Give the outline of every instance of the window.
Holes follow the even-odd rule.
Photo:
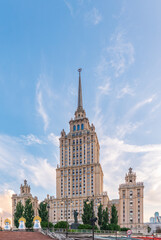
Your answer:
[[[81,130],[85,129],[84,128],[84,124],[81,124]]]
[[[80,129],[80,125],[78,123],[77,127],[77,131],[81,130]]]
[[[130,193],[130,198],[134,197],[133,196],[133,192],[132,191],[128,192]]]
[[[74,124],[73,129],[74,132],[76,130],[76,126]]]

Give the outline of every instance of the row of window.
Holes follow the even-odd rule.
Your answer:
[[[67,175],[67,172],[69,176],[72,172],[72,175],[76,175],[75,174],[77,175],[80,174],[80,176],[83,172],[85,175],[86,171],[88,173],[92,172],[90,173],[93,173],[93,166],[90,167],[92,168],[89,167],[81,169],[79,169],[73,170],[75,169],[72,170],[68,169],[68,172],[66,169],[65,171],[61,170],[61,176],[63,176],[63,174]]]
[[[86,139],[85,135],[83,138],[80,138],[80,144],[82,144],[82,140],[84,144],[86,141],[87,140],[87,143],[90,143],[90,139],[92,143],[93,141],[93,135],[91,135],[91,139],[89,135],[87,138],[88,139]],[[67,146],[68,142],[70,147],[71,143],[71,139],[67,140],[63,141],[65,140],[61,140],[61,144],[63,148],[64,141],[65,143],[65,150],[67,150]],[[74,143],[79,144],[79,140],[77,139],[75,140],[73,140],[73,145],[74,145],[76,144]]]
[[[81,130],[79,129],[84,130],[84,124],[81,124],[81,127],[78,123],[77,127],[75,124],[73,127],[73,131],[76,131],[77,128],[77,131]]]

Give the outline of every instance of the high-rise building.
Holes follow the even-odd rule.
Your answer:
[[[61,200],[68,195],[68,216],[69,222],[73,222],[74,217],[73,214],[74,210],[78,210],[79,214],[79,218],[80,222],[83,209],[83,202],[88,198],[94,197],[94,208],[97,213],[98,202],[102,203],[105,208],[108,204],[108,200],[107,192],[103,192],[103,172],[100,163],[99,159],[100,153],[99,154],[100,148],[99,143],[95,129],[94,125],[90,123],[87,117],[86,118],[86,113],[83,107],[82,89],[81,82],[81,69],[78,69],[79,75],[78,100],[78,105],[76,110],[74,119],[71,119],[69,123],[70,127],[69,133],[65,133],[64,128],[61,133],[60,142],[60,164],[56,170],[56,198],[52,197],[46,199],[50,205],[49,215],[50,217],[50,221],[55,222],[66,219],[66,208],[65,203]]]
[[[144,187],[143,182],[136,182],[136,173],[132,172],[132,168],[129,168],[129,170],[128,174],[126,174],[125,178],[125,182],[124,184],[120,184],[119,189],[119,222],[121,227],[125,227],[130,228],[134,231],[137,232],[141,232],[143,227],[143,207],[144,191],[143,193]]]
[[[24,207],[25,205],[25,203],[27,199],[30,199],[34,210],[34,215],[37,216],[38,214],[38,199],[35,195],[35,197],[33,197],[30,191],[31,190],[29,185],[27,184],[27,180],[24,180],[24,185],[21,184],[20,189],[20,194],[13,194],[12,197],[12,224],[14,227],[14,215],[16,208],[17,203],[20,202],[21,202]]]
[[[111,206],[115,204],[118,215],[118,224],[122,227],[131,228],[135,232],[147,232],[143,224],[143,195],[144,187],[143,182],[136,182],[136,176],[131,167],[125,177],[125,183],[119,186],[119,199],[115,199],[109,200],[107,193],[103,191],[103,173],[99,158],[100,156],[100,147],[94,125],[90,123],[86,115],[86,113],[83,107],[82,89],[81,82],[81,69],[79,69],[78,100],[78,104],[74,118],[69,121],[69,133],[66,133],[63,128],[59,141],[60,153],[60,162],[56,170],[56,197],[47,195],[47,197],[44,201],[48,202],[49,220],[55,224],[55,223],[62,220],[66,220],[70,223],[74,223],[74,210],[79,211],[78,219],[81,224],[84,201],[88,198],[89,200],[94,199],[94,207],[95,215],[97,215],[97,210],[100,203],[103,205],[103,209],[108,208],[109,222],[111,218]],[[37,198],[32,198],[30,192],[30,188],[25,181],[23,187],[21,184],[21,191],[20,195],[13,195],[12,198],[13,213],[18,201],[20,201],[24,204],[26,199],[30,197],[35,207],[35,213],[37,208]]]

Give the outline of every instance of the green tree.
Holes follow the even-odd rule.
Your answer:
[[[34,212],[32,204],[30,199],[27,199],[25,203],[24,214],[25,215],[23,215],[26,220],[26,227],[28,228],[32,228],[33,224]]]
[[[108,223],[108,219],[109,221],[108,216],[108,208],[106,207],[107,208],[103,210],[103,219],[102,224],[107,225]]]
[[[43,223],[44,222],[48,222],[48,216],[47,203],[43,202],[42,201],[39,205],[39,210],[38,208],[39,215],[41,218],[41,222]]]
[[[115,205],[112,205],[111,210],[111,224],[115,224],[116,226],[118,224],[118,220],[117,211]]]
[[[21,202],[18,202],[16,206],[16,210],[14,214],[14,224],[18,229],[19,224],[18,220],[23,216],[24,211],[24,207]]]
[[[87,224],[92,225],[91,218],[92,220],[93,214],[93,201],[89,202],[88,198],[85,202],[84,200],[84,204],[82,218],[83,224]]]
[[[102,222],[101,229],[104,230],[109,230],[108,227],[108,208],[106,207],[107,208],[103,210],[102,218]]]
[[[103,214],[103,210],[102,209],[103,205],[101,203],[98,208],[98,225],[101,226],[102,224]]]
[[[59,221],[61,222],[57,222],[54,226],[54,228],[67,228],[68,227],[69,229],[69,224],[65,221]]]

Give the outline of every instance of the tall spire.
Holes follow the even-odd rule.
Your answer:
[[[82,94],[81,79],[81,73],[82,69],[80,68],[78,69],[79,75],[79,80],[78,95],[78,110],[83,110],[83,105]]]

